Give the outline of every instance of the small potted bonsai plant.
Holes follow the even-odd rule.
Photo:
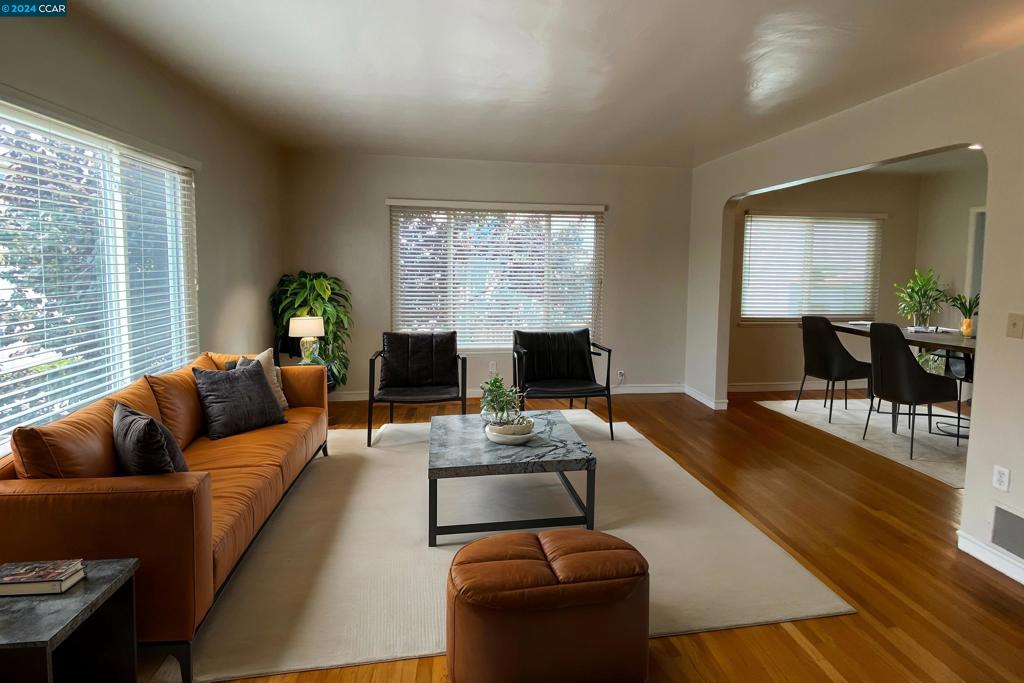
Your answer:
[[[531,438],[534,424],[532,419],[522,414],[520,408],[522,396],[513,386],[506,386],[501,376],[495,373],[481,385],[482,392],[481,403],[481,416],[486,424],[485,433],[488,439],[494,442],[511,445],[524,443]]]
[[[959,311],[963,317],[960,329],[964,337],[974,337],[975,334],[973,318],[977,315],[980,303],[980,294],[976,294],[968,298],[965,294],[959,294],[946,299],[951,306]]]

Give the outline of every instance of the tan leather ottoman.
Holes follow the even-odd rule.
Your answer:
[[[462,547],[453,560],[447,584],[447,656],[451,683],[641,683],[646,680],[648,651],[648,604],[649,582],[647,562],[630,544],[607,534],[579,529],[508,533],[479,540]]]

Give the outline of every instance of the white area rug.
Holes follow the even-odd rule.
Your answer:
[[[429,424],[398,424],[385,427],[368,450],[363,430],[331,430],[329,440],[330,458],[314,460],[255,543],[202,627],[196,645],[197,680],[210,681],[435,654],[444,652],[445,580],[452,556],[466,539],[441,536],[442,547],[428,548],[426,460]],[[588,411],[577,410],[564,413],[597,456],[597,527],[632,542],[648,559],[651,567],[651,634],[658,635],[708,630],[852,612],[851,607],[746,520],[625,423],[616,426],[616,442],[608,441],[607,425]],[[439,524],[576,514],[555,473],[443,480],[439,486]],[[176,665],[165,662],[154,681],[177,681]],[[585,490],[582,478],[572,475],[578,490]]]
[[[891,415],[872,412],[866,440],[862,439],[869,403],[867,399],[849,400],[849,410],[844,410],[842,400],[836,397],[832,423],[828,424],[828,407],[823,407],[820,399],[801,400],[798,412],[794,412],[795,400],[757,402],[761,405],[818,428],[959,489],[964,488],[968,440],[961,440],[958,448],[954,438],[928,433],[927,413],[917,418],[914,442],[914,460],[910,459],[910,431],[906,416],[900,417],[897,435],[891,433]],[[933,412],[936,420],[955,424],[955,414],[935,407]],[[891,411],[891,403],[883,403],[883,410]],[[926,407],[922,406],[918,409],[926,412]],[[907,412],[903,406],[900,411]]]

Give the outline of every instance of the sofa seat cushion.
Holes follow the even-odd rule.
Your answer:
[[[278,468],[270,466],[243,467],[211,471],[212,531],[214,582],[216,589],[222,585],[263,524],[267,520],[282,497],[284,492]]]
[[[113,416],[115,404],[119,402],[135,410],[158,419],[162,419],[157,402],[145,379],[139,379],[117,393],[97,401],[51,423],[36,427],[17,427],[12,434],[12,448],[15,468],[20,479],[50,478],[107,477],[121,474],[114,447],[113,430]]]
[[[278,469],[282,486],[286,488],[291,484],[314,453],[325,440],[327,424],[325,411],[320,408],[291,408],[285,412],[287,422],[212,441],[206,436],[198,437],[183,453],[190,469],[211,472],[228,469],[264,466],[274,467]]]

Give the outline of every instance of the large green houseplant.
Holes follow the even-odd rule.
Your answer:
[[[915,326],[927,326],[932,315],[938,312],[948,298],[940,284],[939,278],[932,269],[922,272],[915,269],[913,277],[903,286],[895,284],[899,314],[912,321]]]
[[[301,270],[298,275],[286,274],[280,278],[270,298],[270,302],[275,325],[277,349],[295,355],[295,341],[288,336],[289,321],[295,316],[318,316],[323,318],[325,335],[320,341],[318,355],[327,368],[331,382],[336,385],[344,385],[347,381],[349,358],[346,347],[351,335],[351,296],[341,279],[322,272],[311,273]]]

